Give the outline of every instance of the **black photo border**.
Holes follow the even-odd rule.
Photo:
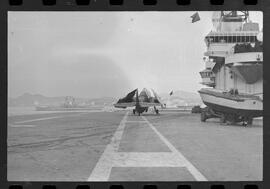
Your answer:
[[[270,189],[270,125],[270,108],[267,106],[270,105],[270,65],[270,4],[270,0],[226,0],[222,1],[218,0],[189,0],[187,4],[181,5],[177,4],[177,0],[157,0],[152,5],[146,2],[146,0],[123,0],[123,5],[111,5],[109,0],[90,0],[89,5],[77,5],[75,0],[57,0],[50,5],[43,5],[44,0],[0,0],[0,96],[1,100],[0,105],[0,189],[87,189],[88,187],[91,189],[101,188],[108,189],[160,189],[210,189]],[[8,11],[218,11],[221,10],[236,10],[263,11],[264,55],[263,82],[264,104],[263,135],[263,181],[239,181],[220,182],[212,181],[202,182],[198,181],[192,182],[128,182],[38,182],[23,182],[7,181],[7,88],[8,84],[7,79],[7,21],[7,17]]]

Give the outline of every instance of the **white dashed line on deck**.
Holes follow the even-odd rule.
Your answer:
[[[207,181],[206,177],[192,165],[193,164],[189,162],[175,147],[154,127],[143,115],[142,117],[143,119],[148,122],[148,124],[155,132],[160,138],[169,148],[175,156],[176,156],[181,160],[184,165],[188,170],[194,177],[197,181]]]
[[[48,120],[53,119],[60,118],[64,116],[56,116],[54,117],[41,118],[28,120],[23,121],[15,122],[15,124],[19,124],[31,122],[38,121]]]
[[[18,128],[25,127],[35,127],[35,125],[17,125],[9,124],[10,127]]]
[[[23,121],[15,122],[15,124],[19,124],[32,122],[36,121],[40,121],[54,119],[67,117],[76,116],[84,114],[88,114],[86,113],[79,113],[81,114],[72,115],[58,116],[50,117],[42,118],[27,120]]]
[[[128,114],[128,112],[127,111],[119,126],[111,139],[111,143],[107,145],[101,157],[97,163],[94,169],[88,179],[88,181],[107,181],[109,178],[112,167],[113,166],[112,161],[115,153],[117,153],[123,133],[124,132],[125,124]]]
[[[112,167],[174,167],[185,167],[193,176],[197,181],[208,181],[187,159],[160,133],[157,130],[143,115],[143,121],[134,121],[135,122],[143,122],[147,123],[150,127],[168,147],[172,152],[118,152],[119,147],[126,123],[133,121],[127,121],[128,112],[127,112],[121,122],[119,126],[111,139],[111,143],[107,145],[104,151],[88,179],[88,181],[108,181],[111,173]]]

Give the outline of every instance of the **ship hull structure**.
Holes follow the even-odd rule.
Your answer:
[[[215,113],[220,114],[224,114],[231,115],[240,116],[244,118],[250,118],[259,117],[263,116],[263,101],[258,97],[250,96],[246,95],[233,95],[225,93],[218,91],[209,90],[205,89],[201,89],[199,92],[202,100],[204,104],[211,108]]]
[[[262,31],[259,30],[259,25],[250,21],[248,12],[230,11],[229,13],[223,11],[222,10],[218,20],[214,20],[214,30],[209,33],[205,38],[207,49],[207,51],[204,55],[205,69],[200,72],[202,79],[202,84],[212,88],[202,88],[199,92],[203,103],[208,107],[201,114],[201,121],[204,121],[209,118],[214,117],[220,117],[223,124],[227,120],[235,122],[243,121],[243,125],[251,124],[254,117],[259,117],[263,116],[263,51]]]

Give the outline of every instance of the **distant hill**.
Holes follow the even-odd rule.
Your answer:
[[[35,94],[25,93],[24,94],[18,97],[14,98],[9,98],[8,101],[8,106],[13,107],[28,107],[38,105],[54,105],[58,106],[63,104],[65,100],[65,96],[53,97],[47,97],[43,95],[39,94]],[[183,91],[174,91],[172,95],[170,96],[169,94],[163,93],[159,94],[159,95],[164,103],[169,107],[170,106],[184,106],[188,105],[189,106],[202,104],[201,98],[200,97],[198,93],[195,93]],[[79,105],[93,105],[91,106],[100,105],[111,105],[117,101],[118,99],[110,97],[92,98],[85,98],[73,97],[75,98],[75,102]]]
[[[8,98],[8,106],[14,106],[12,107],[21,106],[26,106],[45,105],[62,105],[64,102],[66,97],[65,96],[53,97],[47,97],[43,95],[37,94],[24,93],[24,94],[18,97],[14,98]],[[95,99],[87,98],[78,98],[74,97],[77,104],[84,105],[109,105],[115,102],[116,100],[117,99],[111,97],[93,98]]]
[[[178,90],[180,91],[173,91],[173,93],[170,97],[169,93],[161,93],[160,96],[163,102],[166,103],[167,106],[186,106],[186,105],[190,106],[197,105],[201,105],[202,103],[201,99],[199,94],[197,93],[182,91]]]

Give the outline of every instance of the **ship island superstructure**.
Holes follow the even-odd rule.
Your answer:
[[[251,124],[253,118],[262,116],[263,110],[263,34],[259,27],[259,24],[252,22],[249,18],[249,11],[221,11],[219,12],[214,12],[212,17],[213,29],[205,38],[207,50],[204,54],[205,69],[200,72],[202,79],[201,85],[202,84],[208,87],[206,88],[202,88],[199,92],[203,102],[208,107],[201,113],[201,120],[204,121],[209,118],[214,117],[220,117],[222,122],[230,121],[233,122],[243,122],[244,125]]]

